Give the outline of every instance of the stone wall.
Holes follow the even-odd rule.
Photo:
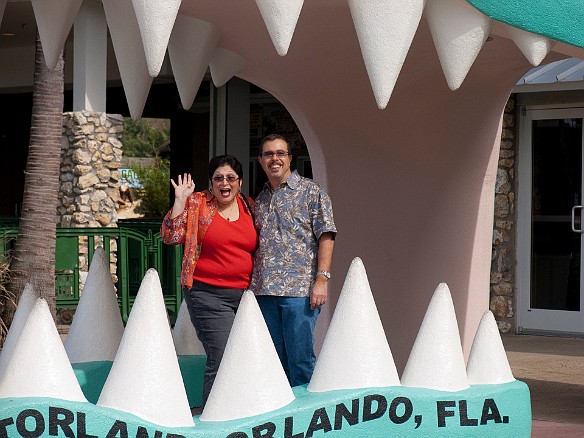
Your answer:
[[[514,326],[514,317],[515,307],[514,288],[516,259],[515,248],[516,238],[515,234],[516,224],[515,201],[516,151],[516,124],[515,97],[512,95],[506,105],[503,117],[501,144],[495,190],[495,205],[491,272],[490,279],[490,308],[496,319],[501,333],[508,333]]]
[[[123,116],[82,111],[65,113],[63,117],[63,131],[61,155],[61,186],[57,211],[57,224],[62,227],[115,227],[117,220],[116,210],[120,199],[120,184],[122,161],[122,152]],[[79,265],[81,281],[81,289],[88,270],[87,245],[83,240],[80,245]],[[115,283],[116,263],[116,242],[111,240],[111,271]],[[102,243],[96,239],[96,244]]]
[[[122,153],[122,145],[120,138],[123,131],[123,120],[121,116],[84,111],[63,114],[63,139],[61,159],[61,189],[58,208],[58,222],[61,227],[88,227],[113,226],[117,222],[116,209],[119,196],[119,184]]]

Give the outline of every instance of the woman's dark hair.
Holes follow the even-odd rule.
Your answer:
[[[208,166],[208,172],[209,180],[211,180],[217,168],[229,165],[242,181],[243,178],[243,169],[241,164],[237,158],[231,155],[219,155],[221,156],[216,156],[211,159]]]

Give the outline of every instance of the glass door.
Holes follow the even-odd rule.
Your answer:
[[[584,317],[582,312],[583,296],[583,280],[581,258],[583,243],[582,203],[583,129],[584,109],[569,109],[527,110],[522,120],[522,139],[520,147],[519,232],[518,272],[520,276],[518,325],[520,330],[530,331],[584,333]]]

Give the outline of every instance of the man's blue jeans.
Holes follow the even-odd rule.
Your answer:
[[[289,382],[292,387],[308,383],[311,378],[316,361],[314,350],[314,331],[320,308],[310,309],[310,297],[303,297],[257,296],[256,298],[265,320],[279,357]]]

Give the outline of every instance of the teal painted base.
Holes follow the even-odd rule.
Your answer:
[[[203,378],[206,360],[206,356],[178,356],[179,364],[190,407],[200,407],[202,400]]]
[[[472,5],[486,15],[498,21],[556,40],[584,48],[584,32],[582,32],[582,23],[584,23],[584,2],[580,0],[564,0],[560,1],[540,0],[466,0]]]
[[[102,361],[98,362],[77,363],[72,365],[76,377],[87,400],[93,404],[97,403],[100,394],[112,366],[112,361]],[[178,356],[178,362],[190,407],[197,407],[201,406],[203,377],[206,359],[205,355],[199,355],[195,356]]]
[[[478,385],[464,391],[446,392],[415,388],[393,387],[311,393],[303,386],[294,388],[295,400],[287,406],[269,413],[244,419],[221,422],[205,422],[195,416],[195,426],[187,428],[168,428],[155,425],[133,415],[91,404],[42,398],[0,399],[0,436],[17,437],[49,437],[59,436],[91,438],[137,437],[178,438],[265,438],[274,437],[299,438],[322,437],[357,437],[386,438],[391,436],[408,437],[447,437],[452,438],[493,437],[529,437],[531,433],[531,410],[529,389],[523,382],[516,382],[498,385]]]
[[[89,402],[95,404],[98,399],[112,366],[113,362],[109,361],[102,361],[98,362],[92,362],[71,364],[77,379],[86,398]]]

